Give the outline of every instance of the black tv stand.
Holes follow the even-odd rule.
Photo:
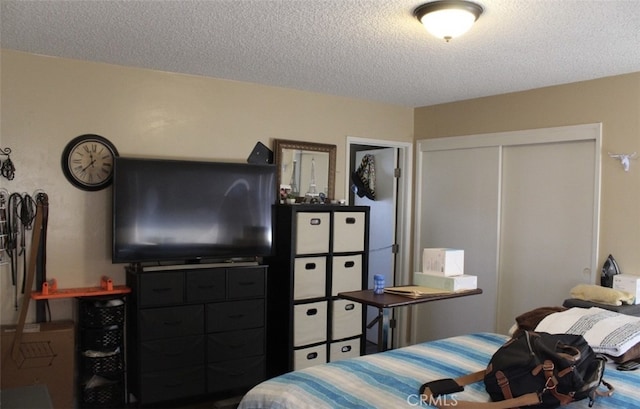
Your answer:
[[[129,313],[127,323],[128,390],[140,406],[151,405],[156,406],[160,402],[203,398],[222,395],[237,396],[239,391],[245,392],[266,378],[266,287],[267,267],[256,262],[242,263],[186,264],[147,267],[137,264],[127,267],[127,284],[132,290],[127,305]]]

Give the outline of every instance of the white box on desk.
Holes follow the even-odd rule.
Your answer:
[[[423,273],[431,272],[446,276],[464,275],[464,250],[447,248],[425,248],[423,251]]]
[[[629,274],[618,274],[613,276],[613,289],[627,292],[635,296],[634,304],[640,303],[640,276]]]
[[[434,273],[414,272],[414,280],[413,284],[415,285],[451,291],[456,291],[477,289],[477,276],[473,275],[444,276],[438,273]]]

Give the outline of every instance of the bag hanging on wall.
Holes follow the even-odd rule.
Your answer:
[[[485,408],[502,409],[518,407],[537,408],[554,408],[587,398],[591,408],[597,396],[611,396],[614,387],[602,380],[606,361],[604,357],[595,353],[581,335],[567,334],[551,334],[539,332],[525,331],[521,335],[508,341],[495,352],[485,370],[463,376],[456,379],[444,379],[426,383],[420,389],[423,400],[438,407],[474,408],[479,409]],[[437,399],[442,395],[462,391],[464,386],[484,379],[485,387],[493,402],[469,402],[457,400]],[[601,384],[606,386],[606,390],[599,389]]]

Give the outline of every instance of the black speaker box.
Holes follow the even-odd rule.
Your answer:
[[[253,149],[247,160],[248,163],[257,164],[273,164],[273,153],[270,149],[260,142],[258,142]]]

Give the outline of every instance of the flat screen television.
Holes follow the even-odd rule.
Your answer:
[[[134,158],[117,157],[114,165],[113,194],[113,238],[112,263],[134,263],[170,261],[179,263],[214,262],[263,257],[271,254],[273,237],[272,208],[277,196],[275,165]]]

